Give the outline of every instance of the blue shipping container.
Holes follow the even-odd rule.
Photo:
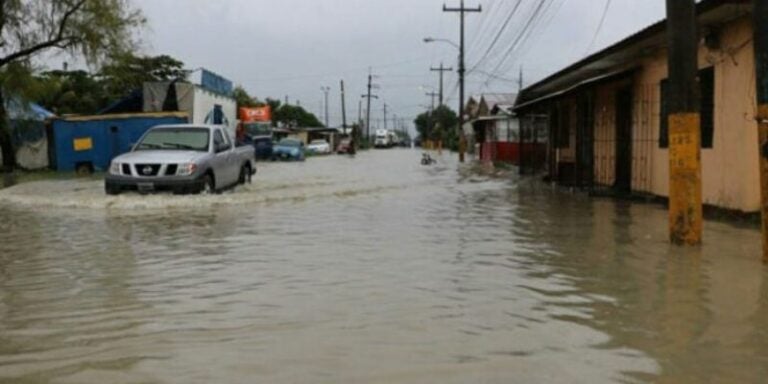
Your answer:
[[[131,148],[148,129],[154,126],[169,124],[185,124],[189,121],[186,113],[172,112],[168,113],[151,113],[89,116],[69,118],[55,119],[52,124],[53,148],[52,166],[59,171],[72,171],[85,168],[95,171],[105,171],[109,166],[110,161],[120,154],[128,152]]]

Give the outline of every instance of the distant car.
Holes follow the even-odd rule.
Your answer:
[[[340,154],[345,154],[350,153],[351,149],[351,144],[352,144],[350,139],[346,138],[341,140],[337,148],[337,153]]]
[[[279,141],[272,149],[272,160],[286,160],[303,161],[305,158],[304,147],[304,143],[298,139],[286,138]]]
[[[321,139],[319,140],[314,140],[309,143],[306,148],[307,152],[319,154],[327,154],[331,153],[331,149],[330,144],[326,141]]]

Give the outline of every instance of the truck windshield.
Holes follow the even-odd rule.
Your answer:
[[[205,128],[179,128],[177,129],[156,129],[150,130],[136,147],[136,150],[149,150],[153,149],[174,150],[187,150],[208,152],[209,143],[209,130]]]
[[[245,132],[249,135],[253,137],[257,137],[270,136],[272,135],[272,128],[270,123],[245,123],[244,126]]]

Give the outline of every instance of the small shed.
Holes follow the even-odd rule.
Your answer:
[[[30,170],[47,168],[49,164],[48,149],[48,139],[46,128],[49,120],[55,116],[53,113],[34,103],[23,102],[17,99],[6,100],[6,107],[13,141],[16,152],[16,161],[19,167]]]
[[[154,126],[168,124],[181,124],[188,123],[188,114],[180,112],[164,112],[160,113],[141,113],[83,116],[52,119],[52,130],[51,156],[52,168],[61,171],[75,171],[82,172],[103,171],[107,169],[111,160],[115,157],[130,150],[133,144],[150,128]]]

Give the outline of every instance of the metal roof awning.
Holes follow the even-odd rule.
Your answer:
[[[635,69],[631,68],[632,69],[625,69],[613,71],[605,74],[599,75],[589,78],[562,90],[554,92],[515,106],[513,110],[517,111],[518,110],[524,109],[528,106],[540,103],[546,100],[567,94],[577,90],[585,86],[616,78],[620,78],[626,76],[628,76],[633,73]]]

